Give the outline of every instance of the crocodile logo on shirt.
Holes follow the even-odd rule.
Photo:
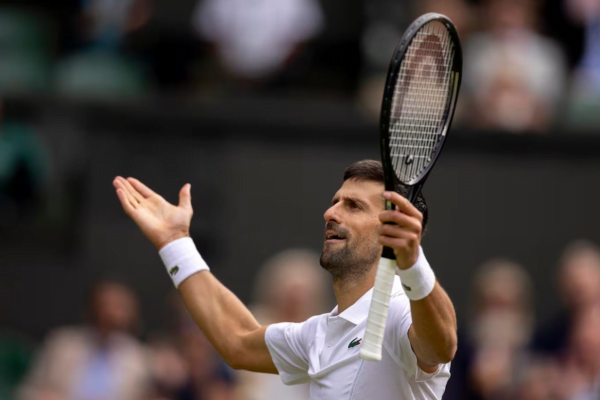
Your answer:
[[[349,343],[348,348],[353,348],[361,344],[361,342],[362,338],[358,339],[358,337],[356,337]]]
[[[172,268],[169,272],[171,276],[173,276],[177,274],[179,270],[179,268],[180,267],[176,266]]]

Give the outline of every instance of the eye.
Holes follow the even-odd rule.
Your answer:
[[[357,203],[352,201],[349,203],[349,207],[354,210],[362,210],[362,207]]]

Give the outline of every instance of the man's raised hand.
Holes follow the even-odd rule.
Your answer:
[[[167,244],[180,238],[189,236],[189,229],[193,212],[191,204],[191,184],[184,185],[179,194],[179,205],[175,207],[135,178],[115,177],[113,183],[124,211],[135,221],[142,231],[159,250]]]
[[[416,263],[419,253],[419,248],[421,239],[423,215],[406,198],[395,192],[385,192],[383,197],[396,205],[395,210],[386,210],[380,213],[379,218],[381,222],[379,242],[383,245],[392,248],[395,254],[398,268],[403,269],[407,269]]]

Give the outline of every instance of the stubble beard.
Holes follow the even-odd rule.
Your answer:
[[[361,252],[345,243],[344,245],[337,249],[324,247],[320,259],[321,266],[332,275],[334,282],[356,280],[360,279],[366,275],[379,257],[382,247],[375,243],[368,246],[368,248]]]

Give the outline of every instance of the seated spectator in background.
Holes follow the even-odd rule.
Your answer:
[[[56,68],[55,89],[59,94],[70,97],[121,99],[140,96],[149,90],[150,82],[146,66],[130,52],[125,51],[124,41],[128,35],[142,28],[149,21],[152,9],[151,0],[82,0],[82,6],[78,21],[80,25],[79,50],[59,62]]]
[[[449,17],[456,27],[461,38],[467,37],[471,30],[472,24],[472,6],[464,0],[425,0],[413,1],[412,8],[410,2],[392,2],[381,0],[377,3],[369,3],[368,8],[370,12],[366,13],[366,20],[361,42],[363,57],[363,72],[364,76],[358,93],[360,106],[371,117],[378,120],[380,116],[382,98],[390,60],[395,48],[403,34],[403,30],[412,22],[411,18],[430,12],[440,13]],[[455,123],[460,122],[462,111],[462,96],[459,96],[459,101],[454,119]]]
[[[317,35],[322,28],[324,19],[319,2],[315,0],[199,0],[193,18],[193,27],[200,38],[214,46],[220,62],[230,75],[222,75],[219,83],[233,82],[239,87],[259,88],[264,84],[276,79],[302,50],[302,45]],[[214,68],[218,71],[222,68]]]
[[[560,368],[554,360],[548,359],[539,359],[533,358],[526,363],[520,371],[519,375],[515,379],[517,384],[513,399],[518,400],[563,400],[564,398],[559,396],[560,390],[560,384],[563,378],[560,375]]]
[[[6,119],[3,114],[4,108],[0,99],[0,232],[14,227],[25,218],[30,217],[40,208],[47,194],[49,174],[48,150],[41,138],[31,127],[17,120]]]
[[[484,13],[482,25],[487,31],[470,36],[464,43],[464,95],[469,97],[471,114],[465,117],[478,129],[502,130],[515,133],[524,132],[544,132],[553,121],[553,116],[564,94],[567,76],[565,56],[559,46],[549,39],[543,37],[536,33],[536,17],[539,4],[537,0],[484,0]]]
[[[255,287],[255,304],[251,308],[259,323],[264,324],[278,323],[283,321],[296,322],[304,321],[314,315],[321,314],[328,311],[331,302],[327,298],[328,278],[320,266],[319,255],[307,250],[286,250],[269,259],[261,269],[258,276]],[[285,386],[277,375],[258,374],[240,370],[239,399],[244,400],[305,400],[309,398],[309,384]]]
[[[575,21],[583,25],[585,29],[584,49],[583,54],[578,64],[576,71],[574,90],[576,96],[589,97],[593,97],[596,101],[600,101],[600,2],[596,1],[582,0],[565,0],[567,14]]]
[[[80,24],[81,30],[81,38],[83,43],[95,49],[102,49],[112,51],[119,51],[121,48],[122,41],[127,34],[135,31],[141,28],[149,21],[152,7],[151,0],[82,0],[82,7]]]
[[[577,315],[596,305],[600,304],[600,249],[589,241],[580,240],[569,244],[563,253],[558,272],[558,280],[561,297],[565,308],[563,312],[547,324],[542,325],[535,335],[532,344],[532,349],[537,353],[555,356],[559,356],[566,349],[573,324]]]
[[[595,400],[600,398],[600,305],[597,304],[586,309],[577,315],[573,321],[568,348],[561,360],[560,378],[557,382],[561,398],[572,400]]]
[[[49,335],[20,391],[19,400],[145,400],[149,392],[149,377],[148,360],[146,350],[133,335],[138,326],[138,306],[136,296],[128,287],[114,281],[103,281],[96,284],[90,292],[89,309],[90,324],[86,326],[57,329]]]
[[[219,355],[192,319],[178,292],[171,303],[173,329],[170,338],[160,338],[150,341],[152,371],[154,382],[154,395],[148,398],[155,400],[234,400],[234,372]]]
[[[530,278],[522,267],[509,261],[498,259],[484,263],[475,277],[472,304],[473,311],[464,333],[459,335],[458,353],[453,362],[451,372],[453,377],[449,382],[444,399],[468,400],[473,399],[514,399],[515,378],[524,364],[526,347],[530,339],[533,321],[531,302],[532,292]]]

